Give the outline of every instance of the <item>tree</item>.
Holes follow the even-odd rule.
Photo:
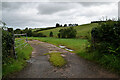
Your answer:
[[[72,24],[69,24],[69,26],[72,26]]]
[[[23,33],[27,33],[28,32],[28,28],[26,27],[23,31]]]
[[[75,26],[78,26],[78,24],[75,24]]]
[[[60,33],[58,33],[58,38],[60,38]]]
[[[77,33],[77,31],[72,27],[71,27],[64,29],[60,29],[58,35],[59,38],[75,38]]]
[[[53,37],[53,32],[51,31],[49,35],[51,37]]]
[[[21,34],[22,33],[21,28],[20,30],[19,28],[15,30],[14,33],[17,34]]]
[[[60,24],[56,23],[56,27],[60,27]]]
[[[32,35],[32,30],[30,29],[26,32],[28,37],[31,37]]]
[[[75,38],[77,33],[77,31],[72,27],[71,27],[67,29],[67,32],[70,32],[68,33],[67,34],[67,38]]]
[[[62,27],[62,24],[59,26]]]
[[[8,28],[8,31],[12,33],[13,33],[13,28]]]
[[[64,27],[67,27],[67,24],[64,24]]]

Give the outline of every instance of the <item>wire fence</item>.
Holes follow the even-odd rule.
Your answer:
[[[17,55],[18,51],[15,49],[19,48],[19,50],[21,50],[28,45],[27,34],[14,34],[14,47],[15,57],[17,60]],[[15,36],[19,36],[17,35],[21,36],[26,35],[26,38],[20,38],[19,40],[15,40]],[[24,43],[21,43],[22,42]]]

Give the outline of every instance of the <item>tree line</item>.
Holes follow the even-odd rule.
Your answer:
[[[67,24],[61,25],[63,24],[56,23],[56,27],[66,27],[71,26],[69,27],[74,26],[78,26],[78,24]]]
[[[26,28],[22,30],[20,29],[18,29],[14,30],[14,34],[22,34],[26,33],[28,37],[45,37],[47,36],[41,33],[35,32],[37,31],[32,31],[32,29],[30,28]]]

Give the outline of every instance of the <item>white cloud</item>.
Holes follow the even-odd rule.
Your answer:
[[[57,22],[62,24],[67,23],[73,23],[84,24],[94,20],[98,20],[104,16],[108,16],[108,18],[117,17],[118,11],[117,7],[117,3],[103,3],[105,4],[99,3],[99,5],[95,3],[88,3],[88,6],[87,3],[83,4],[84,3],[39,3],[31,2],[33,3],[28,2],[20,3],[16,2],[18,3],[7,2],[9,3],[3,3],[3,11],[2,9],[3,17],[3,21],[9,26],[17,27],[21,28],[25,28],[26,26],[33,27],[38,27],[55,26],[55,22],[56,24]]]

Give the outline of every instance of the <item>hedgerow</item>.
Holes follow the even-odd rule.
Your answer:
[[[2,29],[2,60],[3,64],[8,62],[9,60],[7,59],[14,58],[14,48],[13,50],[14,46],[14,44],[13,46],[14,42],[13,34],[12,33],[6,30]]]
[[[92,46],[96,49],[100,51],[100,53],[104,53],[113,54],[119,56],[120,56],[120,42],[119,44],[120,40],[120,22],[118,21],[107,21],[109,22],[102,23],[97,27],[91,30],[93,31],[91,32],[92,38]]]
[[[100,25],[92,29],[91,33],[92,37],[91,42],[90,40],[90,45],[87,47],[89,52],[90,52],[89,54],[93,55],[92,58],[92,60],[96,60],[94,61],[98,62],[105,67],[120,74],[120,63],[119,65],[120,61],[120,21],[114,21],[110,20],[105,22],[98,24]]]

